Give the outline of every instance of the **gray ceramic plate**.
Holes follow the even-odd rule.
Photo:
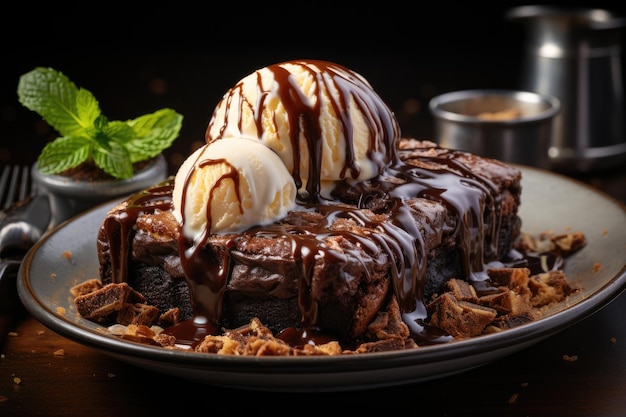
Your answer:
[[[173,351],[123,340],[107,334],[100,326],[77,316],[69,290],[73,285],[98,276],[95,235],[106,212],[114,203],[102,205],[59,226],[44,237],[27,255],[19,271],[18,292],[27,310],[50,329],[72,340],[134,365],[181,378],[229,387],[277,391],[326,391],[353,390],[395,385],[438,378],[457,373],[494,361],[530,346],[587,317],[615,298],[626,286],[626,210],[619,202],[590,187],[557,174],[521,166],[524,175],[522,217],[524,230],[530,232],[579,230],[587,235],[588,245],[566,261],[566,274],[571,281],[581,285],[584,290],[551,310],[548,316],[537,321],[502,332],[436,346],[421,347],[413,350],[332,357],[241,357]],[[64,256],[69,250],[71,258]],[[601,265],[596,271],[594,265]]]

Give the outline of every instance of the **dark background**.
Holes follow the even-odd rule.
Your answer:
[[[61,71],[79,86],[90,90],[99,101],[103,113],[112,120],[126,120],[169,106],[185,116],[181,136],[167,153],[171,172],[204,138],[204,132],[213,108],[225,92],[241,78],[258,68],[280,61],[302,58],[324,59],[342,64],[362,74],[397,115],[404,135],[427,139],[432,136],[432,121],[427,107],[430,98],[443,92],[471,88],[515,88],[518,84],[525,34],[523,26],[505,19],[505,12],[515,6],[540,2],[491,2],[483,4],[468,2],[457,5],[447,2],[381,2],[368,6],[363,2],[321,2],[263,3],[256,6],[198,3],[192,6],[179,2],[158,6],[109,3],[86,3],[71,9],[56,5],[17,4],[19,10],[2,16],[2,75],[0,79],[0,165],[17,162],[33,163],[44,144],[57,136],[37,115],[19,104],[16,93],[19,76],[38,66],[49,66]],[[624,5],[596,2],[547,2],[559,6],[588,6],[623,13]]]

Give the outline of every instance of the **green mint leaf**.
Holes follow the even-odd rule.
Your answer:
[[[109,121],[107,117],[103,115],[99,115],[94,121],[93,123],[93,127],[98,130],[101,131],[105,129],[109,123]]]
[[[182,127],[183,116],[170,109],[165,108],[153,113],[141,116],[133,120],[127,121],[128,125],[132,127],[135,135],[132,139],[125,144],[131,155],[133,162],[139,161],[151,158],[159,154],[170,146],[178,136]]]
[[[102,134],[106,136],[109,141],[113,141],[124,146],[129,150],[127,144],[135,138],[136,134],[132,127],[127,124],[129,123],[118,121],[111,121],[105,126],[101,130]]]
[[[99,104],[93,95],[88,90],[80,89],[62,73],[50,68],[38,67],[20,77],[18,85],[18,99],[24,106],[37,113],[51,126],[64,136],[82,135],[85,128],[92,126],[95,120],[100,114]]]
[[[42,174],[48,175],[52,174],[56,174],[71,168],[75,167],[89,159],[91,152],[92,140],[86,137],[75,136],[71,137],[61,137],[47,144],[42,151],[37,160],[38,168]]]
[[[129,153],[124,146],[114,141],[110,141],[107,147],[97,146],[94,149],[92,154],[94,162],[105,172],[114,177],[120,179],[125,179],[133,177],[133,167]]]
[[[169,147],[178,136],[181,131],[183,116],[170,109],[165,109],[127,121],[110,121],[102,114],[97,101],[90,91],[78,87],[63,74],[51,68],[38,67],[21,76],[18,85],[18,100],[26,107],[38,113],[45,121],[62,135],[46,146],[38,158],[38,164],[43,174],[55,174],[77,166],[84,162],[92,162],[105,172],[116,178],[124,179],[132,177],[134,173],[133,164],[155,157]]]

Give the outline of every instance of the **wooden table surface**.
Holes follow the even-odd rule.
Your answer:
[[[175,378],[124,363],[107,355],[69,340],[48,329],[25,312],[19,302],[0,317],[0,416],[112,416],[116,417],[161,414],[166,408],[179,413],[212,413],[217,411],[256,412],[289,412],[312,409],[322,413],[338,408],[352,410],[350,414],[412,410],[419,415],[424,407],[433,416],[479,415],[488,416],[626,416],[626,294],[622,294],[598,312],[549,338],[519,352],[478,368],[455,375],[424,382],[373,390],[326,393],[284,393],[235,390]],[[626,201],[626,169],[611,173],[580,178],[622,201]]]

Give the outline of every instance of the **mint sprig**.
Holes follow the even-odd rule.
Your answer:
[[[79,88],[64,74],[51,68],[38,67],[20,77],[17,90],[19,102],[29,109],[36,112],[61,135],[44,147],[37,160],[38,168],[42,174],[56,174],[90,161],[114,178],[125,179],[133,176],[133,164],[156,156],[169,147],[178,136],[182,125],[183,116],[168,108],[127,121],[109,121],[102,113],[98,102],[91,92],[83,88]]]

